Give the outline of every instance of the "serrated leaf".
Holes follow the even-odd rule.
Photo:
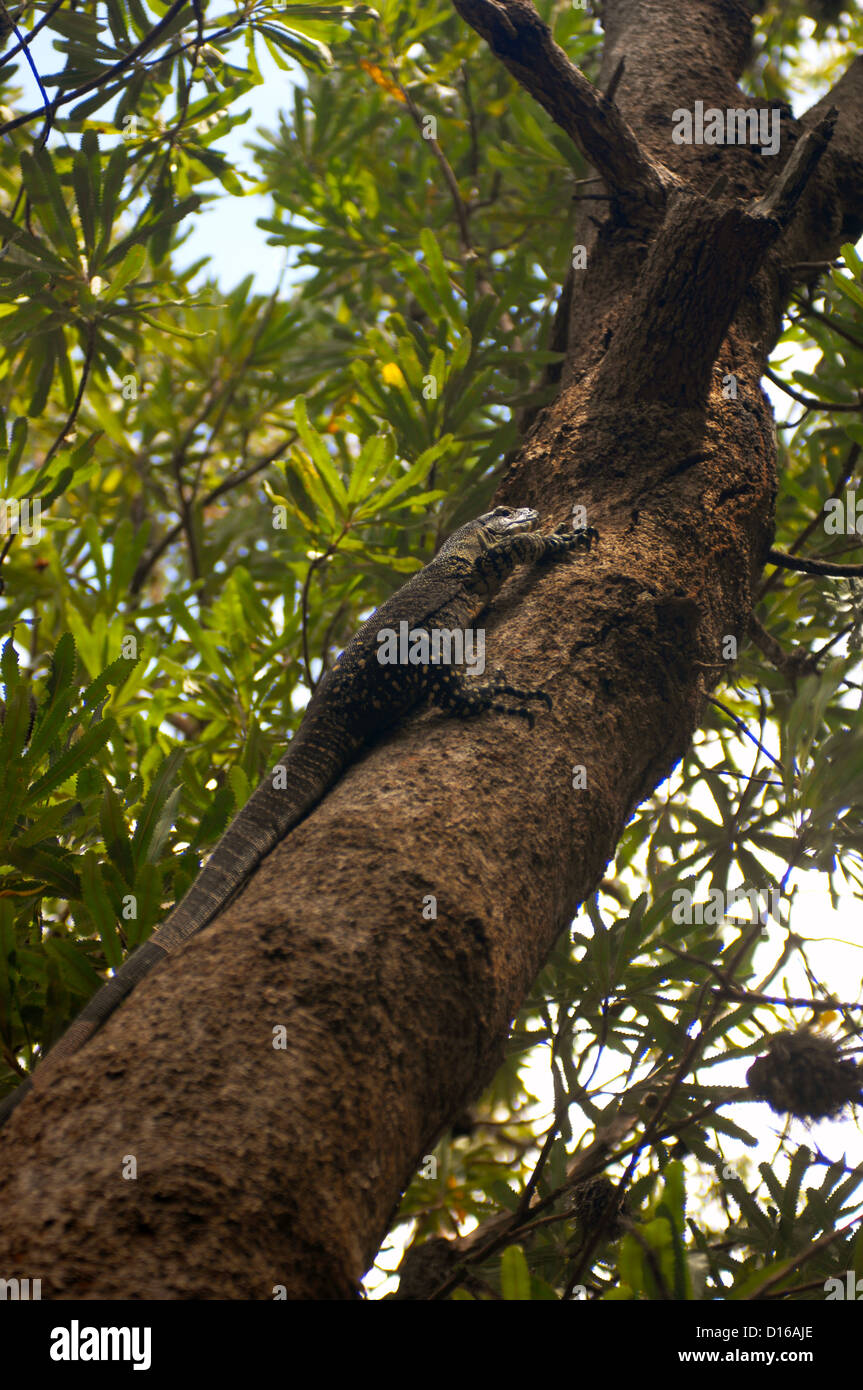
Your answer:
[[[127,884],[131,887],[135,882],[134,860],[122,806],[119,798],[110,784],[106,784],[100,811],[100,824],[108,858],[114,863]]]
[[[29,878],[36,880],[41,879],[48,890],[49,895],[76,900],[80,895],[80,882],[74,866],[74,857],[67,853],[53,853],[38,846],[20,844],[16,838],[5,850],[5,858]]]
[[[113,969],[117,969],[122,963],[124,952],[114,908],[104,884],[97,857],[89,852],[81,858],[81,893],[83,901],[98,930],[106,960]]]
[[[248,800],[253,789],[249,780],[239,765],[234,765],[228,770],[228,781],[234,796],[234,803],[238,812]]]
[[[102,262],[104,269],[108,269],[124,260],[131,248],[137,245],[145,245],[161,230],[171,227],[190,213],[199,210],[202,201],[200,195],[194,194],[183,199],[163,214],[149,221],[141,220],[135,229],[114,246]]]
[[[77,662],[74,640],[69,633],[64,633],[59,640],[52,658],[52,668],[48,683],[44,702],[37,712],[30,744],[30,751],[34,764],[38,764],[59,735],[68,717],[74,698],[72,688]]]
[[[194,842],[194,847],[209,844],[222,834],[227,826],[234,808],[234,797],[230,787],[226,786],[219,789],[208,806],[200,822]]]
[[[74,943],[58,936],[48,936],[44,943],[44,952],[56,960],[60,968],[61,977],[75,993],[87,996],[95,992],[103,982],[87,957]]]
[[[114,719],[107,718],[88,730],[60,756],[54,764],[29,790],[27,801],[28,806],[34,806],[43,798],[65,782],[94,757],[110,739],[119,736]]]
[[[105,698],[112,687],[116,690],[128,680],[140,661],[123,657],[119,657],[109,664],[91,683],[82,693],[81,700],[85,709],[94,710]]]
[[[48,244],[15,223],[4,212],[0,212],[0,230],[9,240],[7,255],[16,247],[27,253],[31,260],[43,273],[46,277],[53,275],[69,275],[70,269],[68,262],[61,258]]]
[[[33,201],[39,207],[42,218],[57,239],[61,241],[73,257],[77,257],[79,249],[77,237],[63,193],[62,187],[50,154],[45,148],[34,154],[22,149],[20,160],[23,180]]]
[[[164,760],[147,793],[132,839],[134,855],[136,866],[151,858],[149,852],[155,835],[160,818],[172,793],[179,769],[185,757],[185,749],[175,748]]]
[[[85,248],[89,256],[95,248],[96,228],[96,210],[98,195],[92,184],[91,163],[82,149],[75,152],[73,159],[72,175],[76,204],[81,225]]]

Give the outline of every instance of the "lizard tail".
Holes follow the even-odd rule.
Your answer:
[[[116,973],[97,992],[27,1080],[0,1103],[0,1128],[30,1089],[42,1090],[65,1059],[80,1050],[145,976],[221,913],[242,889],[260,862],[325,795],[356,751],[329,728],[324,735],[313,719],[304,722],[270,776],[262,782],[226,830],[206,865],[181,901],[149,940],[135,950]]]

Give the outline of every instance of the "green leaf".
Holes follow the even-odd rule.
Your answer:
[[[327,45],[310,37],[303,37],[293,30],[277,27],[272,24],[259,23],[255,26],[267,43],[285,51],[305,66],[321,70],[332,64],[332,55]]]
[[[70,941],[58,936],[49,936],[43,944],[46,955],[54,959],[59,966],[61,977],[72,991],[83,996],[89,996],[99,988],[103,981],[83,952]]]
[[[29,879],[42,881],[49,894],[71,900],[80,898],[80,880],[75,870],[76,858],[70,854],[29,844],[25,845],[16,840],[8,845],[4,852],[9,863],[14,865]]]
[[[239,765],[234,765],[228,770],[228,781],[234,797],[234,804],[238,811],[244,806],[252,793],[253,787]]]
[[[95,710],[106,697],[111,688],[119,688],[130,678],[139,663],[126,657],[119,657],[109,664],[82,693],[81,700],[85,709]]]
[[[18,467],[26,445],[29,429],[28,419],[24,416],[18,416],[13,421],[10,433],[8,448],[5,455],[5,486],[4,490],[8,492],[16,476]]]
[[[124,143],[120,141],[111,151],[104,174],[101,197],[98,210],[98,217],[101,234],[91,269],[95,270],[101,267],[101,259],[110,241],[114,224],[118,211],[118,199],[127,167],[128,157]],[[116,258],[122,261],[124,252]]]
[[[441,306],[451,311],[455,309],[455,302],[446,266],[435,235],[428,227],[422,227],[420,234],[420,241],[426,266],[428,270],[430,279]]]
[[[323,439],[311,426],[308,419],[305,397],[299,395],[294,402],[294,416],[301,439],[313,462],[330,497],[343,516],[347,514],[348,500],[346,489],[333,464]]]
[[[7,257],[17,248],[27,253],[31,263],[40,268],[46,277],[59,274],[65,276],[70,273],[70,265],[55,252],[50,246],[35,235],[20,227],[4,212],[0,212],[0,230],[9,240],[10,244],[7,248]]]
[[[357,519],[378,514],[384,511],[406,492],[426,478],[435,459],[429,460],[429,455],[434,452],[427,449],[401,477],[367,503],[356,510]]]
[[[113,969],[118,969],[123,960],[124,952],[114,908],[104,884],[96,854],[88,853],[81,857],[81,890],[84,903],[98,930],[106,960]]]
[[[849,243],[844,243],[841,248],[841,255],[849,270],[859,279],[863,279],[863,261],[859,256],[853,244]]]
[[[132,232],[118,242],[104,258],[102,264],[105,270],[124,260],[129,250],[134,246],[149,244],[160,230],[171,227],[188,215],[200,208],[202,201],[200,195],[194,194],[183,199],[165,213],[149,221],[142,220]]]
[[[41,350],[33,355],[32,360],[34,369],[31,374],[31,393],[27,413],[30,418],[38,418],[43,414],[53,382],[56,359],[56,335],[51,335],[41,343]]]
[[[24,750],[31,714],[28,689],[23,682],[10,692],[7,688],[6,707],[0,734],[0,843],[6,838],[24,802],[27,778],[27,763],[24,759]]]
[[[46,226],[53,234],[55,242],[61,242],[73,257],[77,257],[79,250],[78,240],[51,154],[44,148],[32,154],[23,149],[20,155],[22,176],[31,198],[38,207]]]
[[[839,291],[841,295],[857,307],[863,308],[863,289],[851,278],[834,268],[831,272],[831,277],[835,286]]]
[[[113,720],[108,718],[88,730],[61,755],[49,770],[29,790],[27,803],[29,807],[33,807],[51,792],[68,780],[100,751],[110,739],[118,737],[118,731]]]
[[[133,886],[135,879],[134,859],[121,803],[119,798],[110,784],[106,784],[100,813],[100,823],[107,853],[110,860],[116,865],[127,885]]]
[[[822,376],[817,376],[801,370],[796,370],[792,372],[792,380],[816,397],[827,402],[831,402],[847,404],[854,403],[854,398],[844,385],[835,384]]]
[[[159,822],[172,794],[179,769],[185,757],[185,750],[177,747],[164,760],[147,793],[132,839],[135,862],[138,865],[151,858],[150,850],[155,838]]]
[[[68,717],[73,700],[72,686],[76,669],[76,654],[74,641],[69,633],[65,633],[59,639],[52,658],[52,670],[46,689],[44,702],[37,711],[30,746],[30,753],[37,765],[58,737]]]
[[[123,289],[132,281],[139,279],[146,263],[147,255],[145,248],[141,245],[136,245],[129,250],[112,277],[110,283],[101,293],[100,299],[109,303],[115,301]]]
[[[504,1299],[508,1301],[531,1301],[531,1282],[530,1273],[523,1249],[516,1244],[505,1248],[501,1257],[501,1290]]]
[[[96,230],[96,209],[98,198],[98,191],[92,180],[92,164],[85,151],[85,147],[82,142],[82,148],[74,153],[72,171],[73,187],[86,250],[89,256],[95,248]]]

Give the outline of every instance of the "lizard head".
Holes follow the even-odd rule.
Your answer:
[[[468,523],[453,534],[439,553],[450,551],[465,555],[469,552],[479,553],[490,545],[506,536],[532,531],[539,520],[539,513],[529,508],[514,508],[499,506]]]
[[[483,550],[504,537],[531,531],[535,528],[539,518],[538,512],[529,508],[512,508],[501,506],[479,517],[474,524],[477,528],[476,539],[479,548]]]
[[[512,508],[500,506],[478,518],[477,523],[490,533],[492,539],[497,539],[504,535],[514,534],[533,530],[539,519],[539,512],[529,508]]]

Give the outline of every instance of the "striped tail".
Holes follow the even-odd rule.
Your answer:
[[[262,782],[222,836],[208,862],[181,901],[149,940],[135,950],[111,979],[101,987],[27,1080],[0,1103],[0,1128],[30,1089],[43,1090],[64,1059],[82,1048],[137,985],[157,965],[179,950],[189,938],[209,924],[239,893],[263,858],[310,812],[339,777],[358,748],[340,732],[314,719],[306,719],[276,767],[286,769],[289,778],[284,789],[274,789],[272,775]]]

